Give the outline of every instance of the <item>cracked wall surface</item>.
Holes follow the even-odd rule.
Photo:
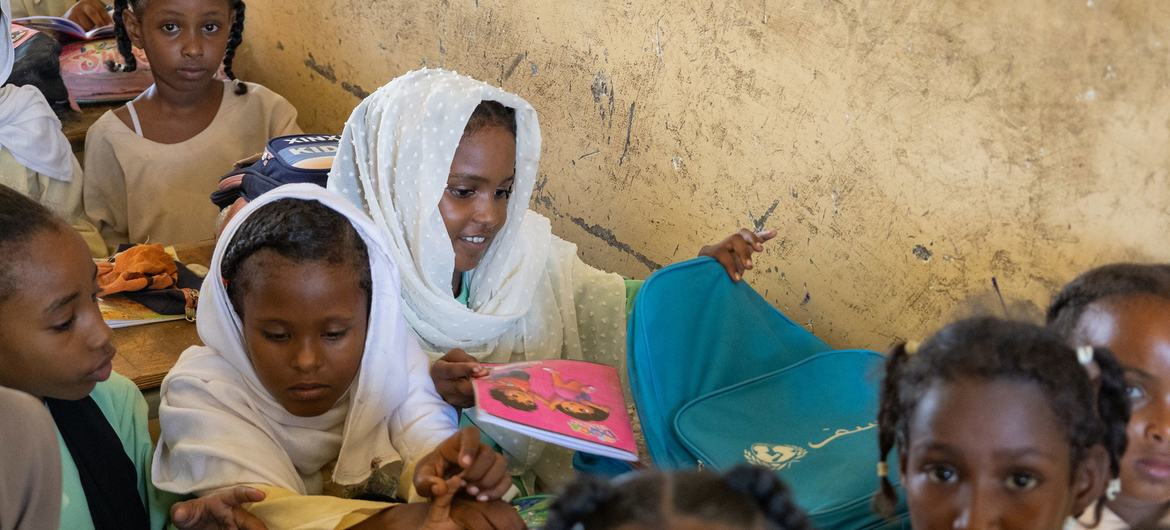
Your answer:
[[[336,132],[360,98],[397,75],[419,66],[443,66],[497,84],[528,99],[540,113],[545,145],[534,209],[551,217],[558,235],[577,243],[586,262],[636,278],[693,254],[739,227],[775,227],[781,232],[747,278],[768,300],[836,346],[883,348],[899,338],[919,338],[952,316],[984,311],[1036,319],[1055,289],[1087,267],[1120,260],[1169,260],[1170,215],[1170,3],[1159,0],[985,0],[977,2],[752,1],[440,1],[342,0],[326,3],[299,0],[249,0],[246,42],[237,61],[244,78],[266,84],[296,104],[305,130]]]

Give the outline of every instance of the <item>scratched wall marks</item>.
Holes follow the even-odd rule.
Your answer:
[[[359,97],[410,68],[441,65],[496,83],[524,96],[539,110],[544,137],[541,173],[547,179],[533,208],[551,217],[556,232],[577,244],[585,261],[629,276],[643,277],[656,267],[686,258],[740,227],[781,230],[748,279],[777,306],[836,345],[883,348],[897,338],[918,338],[973,304],[1018,316],[1034,316],[1056,288],[1086,267],[1117,260],[1170,260],[1170,150],[1170,3],[1157,0],[1034,1],[864,3],[856,0],[600,2],[408,2],[400,0],[345,1],[325,12],[306,0],[252,0],[246,46],[237,59],[242,77],[271,87],[298,105],[305,130],[338,131]],[[1005,300],[992,292],[992,277]]]

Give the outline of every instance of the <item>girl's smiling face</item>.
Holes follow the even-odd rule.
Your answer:
[[[86,397],[97,384],[110,376],[115,349],[111,343],[112,332],[103,319],[97,303],[96,267],[83,240],[68,226],[60,225],[52,229],[41,230],[17,249],[24,258],[8,273],[15,287],[12,293],[0,306],[0,385],[18,389],[39,397],[75,400]]]
[[[1163,504],[1170,500],[1170,300],[1150,295],[1137,295],[1098,301],[1088,306],[1080,318],[1076,330],[1077,342],[1106,347],[1113,351],[1123,367],[1132,408],[1132,415],[1127,427],[1128,448],[1121,461],[1122,493],[1129,498]]]
[[[1069,516],[1078,514],[1098,497],[1105,481],[1099,478],[1104,471],[1104,451],[1090,451],[1077,470],[1071,469],[1071,445],[1064,430],[1048,405],[1046,396],[1035,383],[1007,379],[991,380],[969,378],[932,384],[908,420],[908,447],[899,447],[902,482],[906,491],[913,529],[922,530],[962,528],[1035,529],[1061,529]]]
[[[301,417],[317,416],[326,412],[344,396],[357,374],[362,360],[367,330],[369,295],[359,284],[352,264],[318,261],[294,261],[266,248],[247,258],[242,268],[251,268],[248,286],[243,296],[244,311],[241,317],[249,356],[260,380],[266,389],[288,412]]]
[[[507,219],[508,202],[511,195],[515,172],[516,140],[510,132],[502,127],[489,125],[464,136],[455,151],[446,188],[438,206],[455,253],[455,275],[474,269],[478,264]]]

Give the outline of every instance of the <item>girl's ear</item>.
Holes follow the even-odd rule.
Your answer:
[[[897,449],[898,465],[899,477],[898,475],[899,482],[905,488],[906,484],[905,483],[907,475],[908,459],[908,455],[905,449],[899,444]]]
[[[1108,453],[1103,445],[1097,444],[1090,448],[1075,469],[1072,485],[1073,503],[1073,516],[1079,517],[1083,512],[1095,502],[1102,498],[1111,479],[1110,474]]]
[[[144,48],[143,43],[141,22],[137,13],[127,7],[123,14],[123,23],[127,34],[133,46],[142,49]]]

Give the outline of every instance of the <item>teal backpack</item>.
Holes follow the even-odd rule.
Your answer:
[[[743,462],[772,468],[791,486],[797,501],[820,529],[883,529],[910,528],[904,503],[893,519],[886,520],[870,509],[870,498],[877,489],[877,403],[884,358],[876,352],[856,350],[837,351],[775,309],[745,282],[732,282],[721,265],[711,258],[698,258],[662,268],[647,279],[636,296],[629,323],[628,362],[631,389],[647,445],[656,466],[666,469],[708,468],[722,471]],[[890,469],[898,467],[891,456]]]

